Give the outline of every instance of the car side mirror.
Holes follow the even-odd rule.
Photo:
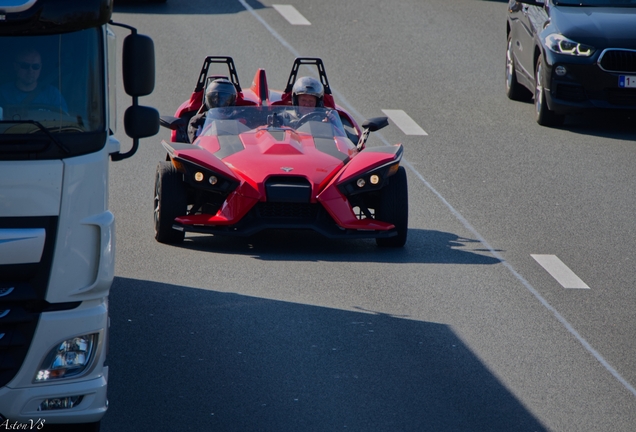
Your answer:
[[[374,132],[383,128],[389,125],[387,117],[376,117],[367,120],[362,123],[362,128],[367,129],[371,132]]]
[[[387,117],[376,117],[364,121],[362,124],[362,133],[360,137],[356,148],[360,151],[364,148],[370,132],[374,132],[383,128],[389,125]]]
[[[160,118],[160,124],[161,126],[171,130],[178,130],[186,126],[186,121],[182,118],[171,116],[166,115],[162,115]]]

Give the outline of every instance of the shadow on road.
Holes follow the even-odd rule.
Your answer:
[[[378,248],[373,239],[339,240],[328,239],[312,231],[276,230],[262,232],[249,238],[205,235],[187,235],[185,242],[175,247],[180,247],[203,252],[244,255],[267,261],[306,261],[423,263],[472,264],[497,264],[501,261],[482,248],[481,242],[451,233],[432,230],[409,229],[409,234],[405,248]]]
[[[233,14],[247,11],[238,0],[229,1],[225,0],[209,0],[196,2],[180,0],[168,0],[163,4],[157,4],[153,3],[149,0],[115,0],[113,11],[117,13],[146,14],[162,15],[177,14],[181,15],[188,14],[194,14],[198,15],[205,14]],[[246,0],[246,3],[255,10],[263,9],[269,7],[264,5],[259,0]]]
[[[109,410],[103,421],[101,432],[149,431],[365,431],[541,431],[545,429],[452,331],[448,325],[410,320],[382,314],[340,310],[116,277],[110,301],[111,321],[109,395]]]

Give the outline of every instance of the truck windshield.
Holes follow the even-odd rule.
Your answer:
[[[101,34],[97,28],[75,32],[51,35],[0,37],[0,50],[3,54],[4,61],[0,63],[0,135],[4,137],[29,134],[58,135],[54,140],[63,141],[63,134],[103,131],[105,127],[104,86],[103,54]]]

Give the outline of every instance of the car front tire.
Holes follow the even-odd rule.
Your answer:
[[[560,126],[564,123],[565,117],[564,115],[560,115],[549,109],[545,97],[545,91],[544,84],[547,78],[543,77],[543,58],[542,55],[538,58],[535,70],[535,92],[534,96],[535,114],[537,123],[543,126],[553,127]]]
[[[510,34],[508,36],[508,41],[506,53],[506,94],[509,99],[519,101],[526,101],[530,99],[532,95],[532,93],[517,81],[516,71],[514,63],[514,59],[512,49],[512,38]]]
[[[176,217],[185,215],[187,211],[187,196],[182,176],[170,162],[163,161],[159,163],[156,171],[155,186],[154,211],[155,238],[158,242],[170,244],[179,243],[183,241],[185,237],[185,232],[173,229],[172,226]]]
[[[388,222],[394,225],[397,232],[396,236],[385,238],[376,238],[376,245],[383,247],[403,247],[406,241],[408,230],[408,192],[406,172],[404,168],[400,166],[396,174],[389,178],[389,184],[382,189],[378,207],[376,210],[376,218],[381,221]]]

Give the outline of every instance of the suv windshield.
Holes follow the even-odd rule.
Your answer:
[[[101,37],[98,29],[89,29],[76,32],[52,35],[0,37],[0,50],[3,54],[4,61],[0,65],[0,136],[23,134],[43,134],[48,135],[101,131],[105,130],[105,119],[103,93],[104,78],[100,60],[103,51],[101,47]]]

